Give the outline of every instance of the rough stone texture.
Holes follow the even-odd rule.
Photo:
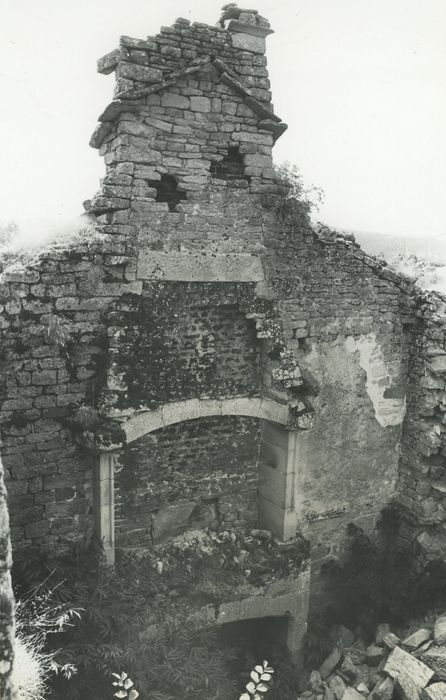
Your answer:
[[[422,697],[423,700],[443,700],[446,696],[446,683],[440,682],[438,683],[434,683],[423,690]]]
[[[396,678],[395,685],[396,690],[398,697],[402,700],[419,700],[420,696],[420,689],[416,682],[408,675],[402,673]]]
[[[446,649],[443,647],[431,647],[422,657],[422,661],[432,668],[435,672],[436,676],[441,680],[446,681]]]
[[[115,482],[117,541],[130,545],[170,538],[185,529],[198,530],[210,524],[224,527],[239,526],[256,527],[257,523],[256,495],[257,489],[257,454],[260,426],[256,419],[230,416],[185,421],[153,432],[129,445],[122,457],[122,467]]]
[[[361,700],[364,696],[354,688],[347,688],[343,696],[342,695],[342,700]]]
[[[446,615],[442,615],[436,620],[434,628],[434,639],[437,644],[443,644],[446,640]]]
[[[406,677],[419,689],[424,688],[432,678],[435,672],[427,666],[397,646],[390,654],[384,667],[384,672],[393,678],[398,679],[401,675]]]
[[[3,467],[0,459],[0,697],[4,700],[12,700],[11,676],[14,653],[14,601],[11,582],[10,571],[12,563],[8,513],[3,475]]]
[[[394,681],[388,677],[378,681],[372,691],[370,695],[370,700],[391,700],[393,696],[394,690]]]
[[[266,34],[253,33],[246,51],[236,45],[247,33],[240,25],[214,27],[178,22],[145,41],[122,36],[118,48],[99,62],[100,72],[116,72],[116,97],[101,115],[91,142],[105,159],[106,173],[98,193],[85,205],[96,228],[68,246],[39,254],[22,270],[6,270],[0,288],[2,451],[10,499],[11,533],[15,547],[35,546],[56,551],[92,534],[94,523],[93,470],[98,457],[86,447],[121,446],[126,437],[119,427],[144,411],[163,411],[183,401],[269,399],[284,407],[290,430],[298,431],[291,451],[267,466],[272,490],[284,495],[280,517],[291,531],[296,523],[312,540],[314,594],[321,563],[341,550],[344,525],[353,521],[371,531],[381,508],[396,494],[407,512],[407,539],[416,539],[426,558],[446,552],[445,408],[446,375],[445,300],[423,292],[364,252],[348,237],[311,227],[306,205],[286,200],[283,187],[273,179],[272,145],[286,127],[273,112],[265,56],[253,49]],[[163,537],[185,526],[191,499],[181,494],[167,503],[169,516],[160,514],[162,487],[157,501],[144,513],[145,490],[127,488],[129,511],[123,512],[122,470],[117,478],[118,532],[123,541],[135,529],[148,540],[153,516]],[[146,452],[154,437],[142,438],[124,449],[137,454],[135,463],[148,484],[157,468],[152,458],[169,467],[181,456],[181,445],[172,443],[172,455]],[[246,522],[255,519],[255,480],[263,465],[242,450],[233,466],[238,480],[246,466],[250,484]],[[201,458],[219,462],[213,447],[215,421],[203,417],[196,449]],[[220,436],[227,458],[233,459],[241,423],[224,420]],[[226,488],[228,516],[240,511],[238,496]],[[179,425],[160,432],[181,439],[194,428]],[[196,485],[195,466],[188,462],[183,477]],[[257,14],[252,14],[255,29],[268,28]],[[217,472],[214,464],[207,464],[207,479]]]
[[[430,630],[426,629],[419,629],[406,638],[402,641],[402,645],[411,651],[416,649],[425,643],[431,638],[431,634]]]

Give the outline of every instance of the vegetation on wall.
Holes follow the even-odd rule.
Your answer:
[[[236,307],[234,318],[255,310],[259,313],[271,313],[272,303],[255,298],[253,284],[220,285],[215,283],[201,283],[198,290],[194,285],[158,282],[146,286],[144,297],[125,296],[119,303],[121,309],[117,308],[111,313],[110,325],[123,328],[113,358],[115,362],[115,373],[124,388],[116,391],[118,406],[147,407],[153,409],[166,402],[198,397],[215,398],[232,394],[249,394],[258,391],[257,360],[255,356],[256,340],[254,324],[242,342],[251,344],[251,357],[237,347],[238,338],[234,335],[232,353],[234,359],[238,356],[243,364],[236,372],[226,372],[220,362],[228,359],[228,353],[222,353],[218,343],[226,342],[225,328],[211,327],[194,331],[188,321],[187,328],[190,338],[184,335],[185,320],[194,309],[207,309],[214,314],[213,322],[218,324],[219,310]],[[139,351],[135,358],[135,347]],[[198,292],[199,298],[194,297]]]
[[[339,622],[353,629],[360,627],[365,634],[373,635],[377,625],[383,621],[399,626],[412,618],[435,608],[443,608],[446,604],[446,563],[440,560],[432,561],[422,568],[412,547],[402,545],[400,533],[403,523],[404,513],[397,503],[392,503],[382,511],[377,524],[378,538],[374,540],[364,533],[362,529],[352,524],[347,527],[347,550],[344,559],[327,565],[325,570],[330,586],[330,594],[334,602],[325,614],[326,626]]]
[[[57,658],[59,666],[77,667],[77,672],[69,678],[60,674],[51,677],[51,685],[56,695],[72,700],[94,697],[98,700],[110,700],[110,674],[126,670],[144,699],[149,688],[151,700],[207,700],[210,688],[219,689],[218,699],[235,697],[238,679],[231,675],[232,652],[218,643],[215,624],[204,622],[192,615],[207,605],[249,594],[253,587],[289,574],[297,575],[308,554],[308,544],[303,539],[284,545],[276,544],[265,531],[254,531],[250,534],[234,531],[207,531],[190,540],[179,538],[166,545],[140,551],[118,553],[115,569],[104,566],[93,546],[83,550],[75,549],[67,556],[51,559],[29,550],[16,557],[14,575],[17,598],[22,599],[38,587],[39,595],[51,596],[62,617],[69,615],[69,624],[47,637],[47,654],[61,648]],[[31,614],[27,623],[31,629],[34,620]]]
[[[274,166],[276,183],[283,191],[285,200],[294,200],[299,202],[304,206],[308,213],[316,214],[319,210],[324,201],[325,196],[323,189],[314,185],[306,186],[298,167],[287,160],[279,165]]]

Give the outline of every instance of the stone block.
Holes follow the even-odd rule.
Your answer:
[[[274,465],[266,464],[261,457],[265,455],[263,442],[259,468],[259,495],[283,509],[290,509],[294,501],[294,486],[295,476],[294,471],[287,471],[286,464],[288,457],[288,453],[279,454],[279,459],[285,463],[282,468],[278,462]],[[271,449],[278,450],[276,446],[267,446]]]
[[[376,684],[370,694],[369,700],[392,700],[394,692],[394,680],[388,676],[387,678],[381,679],[376,682]]]
[[[430,630],[426,629],[420,629],[415,632],[407,637],[402,641],[402,645],[409,650],[415,650],[417,649],[431,638],[431,634]]]
[[[175,503],[177,504],[167,506],[154,515],[152,519],[152,536],[154,542],[159,542],[173,537],[183,532],[187,525],[189,519],[196,504],[194,501],[185,501]]]
[[[342,650],[341,646],[335,646],[329,655],[320,666],[319,671],[320,675],[323,680],[327,679],[328,677],[340,663],[342,658]]]
[[[263,266],[259,257],[242,253],[236,254],[198,254],[183,252],[142,251],[139,256],[138,265],[138,279],[145,279],[156,278],[171,281],[202,282],[255,282],[264,280]]]
[[[333,693],[336,700],[341,700],[346,690],[346,684],[344,680],[340,676],[335,674],[330,677],[327,682],[330,689]]]
[[[161,97],[161,105],[164,107],[170,107],[178,109],[185,110],[189,109],[190,103],[188,98],[176,93],[169,92],[165,92]]]
[[[190,110],[197,112],[202,112],[207,113],[211,111],[211,101],[208,97],[194,96],[190,96]]]
[[[435,673],[424,663],[414,658],[407,652],[396,646],[389,656],[384,667],[384,672],[395,679],[402,674],[406,676],[415,683],[419,689],[424,688],[432,678]]]
[[[409,676],[401,672],[397,677],[395,681],[395,686],[398,696],[402,700],[420,700],[421,695],[421,691],[419,687],[415,681]]]
[[[159,82],[162,80],[162,70],[133,63],[120,62],[117,68],[117,77],[129,80],[143,82],[151,84]]]
[[[443,681],[446,681],[446,648],[441,646],[432,647],[421,657],[423,662],[433,670],[438,678]]]
[[[286,509],[276,504],[259,494],[257,503],[258,509],[259,524],[264,528],[269,530],[276,537],[284,541],[291,539],[296,536],[297,520],[296,510],[292,509]]]
[[[105,75],[109,74],[115,70],[118,63],[124,56],[122,51],[118,48],[110,52],[104,56],[97,60],[97,72]]]
[[[385,634],[382,640],[385,646],[386,646],[390,649],[394,649],[399,643],[400,645],[400,640],[398,636],[391,632]]]
[[[273,138],[271,134],[264,133],[260,133],[249,131],[241,131],[237,132],[233,132],[231,137],[233,141],[251,143],[262,145],[273,146]]]
[[[422,700],[445,700],[446,696],[446,683],[442,682],[437,682],[439,683],[434,683],[423,690],[421,696]]]
[[[257,54],[264,54],[266,50],[266,45],[265,38],[261,36],[254,36],[250,34],[242,33],[232,33],[232,43],[233,47],[241,50],[246,51]]]
[[[139,121],[129,121],[121,119],[118,124],[118,133],[122,133],[149,139],[152,139],[158,134],[155,128]],[[131,179],[125,183],[121,182],[115,184],[131,184]],[[108,175],[105,182],[109,182],[109,177]]]
[[[381,662],[385,655],[386,651],[383,647],[376,645],[371,645],[366,649],[367,658],[367,663],[371,666],[378,666],[380,662]]]
[[[364,695],[354,688],[350,687],[347,687],[342,697],[342,700],[364,700]]]
[[[436,619],[434,629],[434,639],[437,644],[442,644],[446,642],[446,614],[443,615]]]

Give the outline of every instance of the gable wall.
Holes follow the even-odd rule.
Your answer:
[[[191,290],[180,285],[193,285],[193,312],[178,305],[162,321],[172,337],[182,337],[180,352],[192,366],[203,351],[203,337],[218,328],[221,394],[265,394],[285,403],[313,408],[314,424],[298,438],[295,502],[301,527],[313,537],[316,560],[337,553],[344,524],[354,519],[371,527],[380,508],[396,493],[400,445],[403,440],[399,496],[416,520],[440,531],[445,519],[439,479],[444,467],[442,419],[444,377],[432,376],[428,366],[432,352],[444,353],[443,329],[425,320],[426,306],[413,286],[385,269],[345,238],[312,231],[304,208],[287,206],[271,176],[272,133],[242,95],[224,82],[218,69],[206,62],[195,72],[147,95],[119,101],[105,113],[93,140],[104,156],[108,170],[100,192],[88,205],[101,233],[95,240],[41,256],[24,271],[5,275],[1,289],[2,321],[2,453],[7,477],[14,544],[59,547],[93,533],[92,454],[78,446],[71,422],[79,406],[103,406],[113,414],[118,396],[130,398],[121,362],[115,360],[120,350],[135,355],[142,378],[146,369],[138,338],[126,342],[125,332],[135,322],[129,298],[150,305],[150,289],[176,284],[186,299]],[[118,92],[148,88],[198,58],[217,56],[236,72],[257,101],[271,108],[264,55],[234,47],[228,30],[178,22],[148,42],[123,38],[119,49],[100,63],[104,72],[116,69]],[[294,363],[302,371],[303,385],[278,382],[278,360],[271,359],[271,329],[262,329],[259,315],[249,324],[245,317],[250,307],[238,298],[211,302],[209,292],[236,284],[274,308]],[[240,180],[217,179],[211,162],[222,158],[231,144],[240,146],[245,177]],[[156,198],[156,189],[148,184],[168,172],[186,194],[174,212]],[[230,263],[226,279],[193,280],[203,258],[211,269],[219,269],[226,258]],[[55,321],[68,329],[68,341],[49,331]],[[194,397],[171,392],[154,403]],[[404,396],[408,388],[410,400],[403,436]],[[223,393],[228,378],[242,389]],[[199,394],[204,398],[212,387],[205,381]],[[430,512],[423,516],[422,501],[429,499]],[[128,399],[124,409],[136,409],[136,403]],[[202,328],[186,337],[194,323]],[[137,400],[149,402],[150,390]],[[419,410],[419,396],[429,405]],[[254,339],[252,325],[261,327]],[[291,357],[284,355],[282,369]],[[150,323],[144,331],[150,339]]]

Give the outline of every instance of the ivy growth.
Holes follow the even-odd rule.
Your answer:
[[[235,371],[226,371],[224,364],[229,354],[221,349],[227,340],[225,328],[225,308],[230,307],[234,323],[249,323],[241,316],[254,309],[261,313],[271,309],[271,304],[255,297],[253,285],[233,285],[205,284],[200,285],[158,282],[146,285],[143,297],[124,297],[111,314],[110,324],[122,329],[114,355],[116,373],[122,380],[124,390],[116,392],[116,404],[119,408],[130,406],[137,408],[144,406],[153,409],[167,402],[199,397],[216,398],[233,394],[246,395],[259,393],[258,358],[255,357],[256,338],[253,326],[244,341],[250,343],[251,353],[240,352],[240,360],[245,365]],[[197,327],[195,331],[189,320],[191,311]],[[229,357],[238,350],[233,347]],[[212,323],[207,315],[212,313]]]

